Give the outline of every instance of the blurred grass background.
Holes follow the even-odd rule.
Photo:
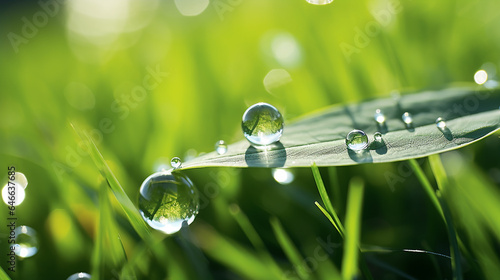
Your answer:
[[[207,169],[186,171],[201,192],[201,211],[189,230],[167,238],[156,232],[151,239],[159,244],[156,253],[135,233],[115,198],[102,188],[103,180],[70,123],[80,123],[93,138],[128,196],[136,203],[140,182],[176,155],[184,159],[212,150],[220,138],[229,143],[243,139],[240,126],[242,112],[250,105],[261,100],[275,105],[288,120],[326,106],[403,92],[462,84],[473,86],[473,74],[485,65],[499,67],[500,28],[498,1],[420,1],[400,0],[340,1],[324,6],[312,5],[303,0],[265,0],[108,1],[42,1],[2,2],[0,21],[0,88],[0,167],[14,166],[29,179],[25,202],[17,208],[18,222],[38,231],[39,252],[34,256],[20,261],[12,279],[64,279],[78,271],[97,273],[106,279],[184,279],[329,279],[340,272],[342,256],[342,239],[313,203],[320,200],[311,169],[295,169],[295,180],[287,186],[275,182],[269,169]],[[365,183],[360,236],[361,244],[397,249],[423,249],[450,255],[446,227],[407,162],[320,169],[340,220],[344,220],[349,181],[359,176]],[[441,155],[450,183],[446,195],[457,232],[464,243],[463,271],[466,279],[492,279],[499,274],[500,206],[498,187],[500,176],[498,133],[464,149]],[[425,254],[397,253],[363,253],[374,279],[451,279],[451,260]],[[437,185],[427,160],[418,160],[433,185]],[[285,234],[296,247],[287,253],[282,249]],[[296,251],[295,262],[309,265],[295,269],[288,253]],[[5,228],[0,231],[2,248],[6,247]],[[0,211],[0,219],[6,221],[7,209]],[[1,266],[6,269],[3,248]],[[490,79],[495,79],[495,71],[489,70]],[[1,177],[6,181],[7,169]]]

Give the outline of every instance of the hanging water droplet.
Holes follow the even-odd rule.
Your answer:
[[[147,223],[153,228],[169,234],[173,234],[181,229],[183,223],[191,224],[194,220],[199,208],[199,194],[195,187],[189,178],[182,174],[167,171],[155,173],[148,177],[142,184],[140,188],[139,205],[140,214]]]
[[[221,155],[226,153],[227,151],[227,146],[223,140],[218,140],[215,145],[215,149],[217,153],[217,154]]]
[[[382,111],[380,109],[376,109],[374,116],[375,121],[379,124],[383,124],[385,122],[386,118]]]
[[[83,272],[81,272],[73,274],[66,279],[68,280],[89,280],[91,279],[91,275],[87,273]]]
[[[439,117],[436,119],[436,123],[437,127],[441,130],[444,130],[446,127],[446,123],[444,119],[445,118]]]
[[[15,240],[14,251],[16,255],[23,258],[27,258],[35,255],[38,251],[38,242],[37,235],[35,230],[27,226],[23,226],[16,227],[15,232]]]
[[[355,151],[361,151],[367,148],[369,143],[368,138],[365,132],[361,130],[353,130],[347,134],[346,139],[346,144],[349,149]]]
[[[408,127],[412,125],[413,121],[412,115],[408,112],[406,112],[402,115],[402,119],[403,121]]]
[[[374,135],[374,140],[378,142],[381,142],[382,140],[382,133],[378,132],[375,132]]]
[[[181,167],[182,162],[180,158],[178,157],[174,157],[173,159],[172,157],[170,164],[171,162],[171,166],[175,169],[177,169]]]
[[[243,115],[242,122],[242,129],[245,137],[250,143],[256,146],[263,146],[272,144],[278,141],[282,135],[283,132],[284,122],[282,115],[274,106],[266,103],[257,103],[248,108]]]
[[[309,3],[316,5],[323,5],[328,4],[334,1],[332,0],[305,0]]]
[[[273,169],[272,170],[272,174],[274,178],[276,181],[277,182],[284,185],[285,184],[289,184],[292,182],[293,182],[295,176],[294,175],[289,169],[279,168],[275,168]]]
[[[474,80],[478,85],[482,85],[488,81],[488,73],[484,70],[480,69],[482,70],[478,70],[474,75]]]

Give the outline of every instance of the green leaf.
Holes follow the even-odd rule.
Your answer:
[[[342,106],[334,106],[302,118],[286,126],[281,141],[266,150],[255,149],[245,140],[229,145],[227,153],[222,155],[212,152],[183,163],[183,169],[211,166],[250,167],[308,167],[315,163],[319,166],[351,165],[372,162],[390,162],[422,157],[459,148],[476,141],[500,129],[500,97],[499,90],[476,90],[469,88],[451,88],[437,91],[429,91],[399,96],[395,98],[385,98],[366,101],[361,103]],[[367,133],[372,143],[364,153],[355,153],[347,149],[345,143],[345,137],[352,129],[361,129]],[[373,116],[376,109],[381,109],[387,118],[383,126],[376,123]],[[413,124],[408,128],[400,118],[404,112],[410,112],[413,117]],[[443,130],[438,129],[435,122],[438,117],[445,117],[447,126]],[[378,131],[383,132],[383,143],[373,142],[373,134]]]

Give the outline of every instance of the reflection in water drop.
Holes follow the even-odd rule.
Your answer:
[[[24,201],[25,197],[25,190],[22,186],[22,185],[17,182],[12,183],[8,183],[13,181],[8,181],[2,190],[2,196],[3,200],[7,205],[11,206],[17,206],[21,204]],[[11,205],[12,201],[15,202]]]
[[[412,125],[413,121],[412,115],[408,112],[406,112],[402,115],[402,119],[404,123],[405,123],[407,127],[410,127]]]
[[[182,163],[181,159],[178,157],[174,157],[173,159],[172,157],[170,164],[171,162],[171,166],[175,169],[180,168]]]
[[[215,149],[217,153],[217,154],[221,155],[226,153],[227,151],[227,146],[224,141],[225,140],[218,140],[215,145]]]
[[[368,138],[365,132],[361,130],[353,130],[347,134],[346,139],[346,144],[349,149],[355,151],[361,151],[367,148],[369,143]]]
[[[91,275],[87,273],[81,272],[77,273],[76,273],[68,277],[67,280],[89,280],[91,279]]]
[[[38,241],[35,230],[27,226],[22,226],[16,227],[15,232],[15,251],[14,249],[15,254],[23,258],[27,258],[35,255],[38,251]]]
[[[385,122],[386,118],[382,111],[380,109],[376,109],[374,116],[375,121],[379,124],[383,124]]]
[[[487,82],[488,78],[488,73],[484,70],[478,70],[474,75],[474,80],[478,85],[482,85]]]
[[[198,192],[189,178],[182,174],[167,171],[155,173],[148,177],[143,183],[140,188],[139,207],[140,213],[144,220],[153,228],[168,234],[172,234],[180,230],[184,223],[191,224],[198,213],[199,207],[199,197]]]
[[[436,120],[436,124],[439,129],[442,130],[446,128],[446,123],[444,119],[445,118],[439,117]]]
[[[200,14],[207,8],[209,4],[209,0],[175,0],[175,4],[178,10],[182,15],[187,16],[196,16]]]
[[[243,115],[242,122],[242,129],[245,137],[252,145],[261,146],[266,146],[278,142],[283,132],[284,120],[280,112],[273,106],[269,104],[261,102],[253,105],[248,108]]]
[[[274,90],[283,86],[293,81],[290,74],[284,69],[273,69],[268,72],[263,81],[264,86],[267,92],[272,94]]]
[[[279,168],[276,168],[272,169],[272,174],[274,178],[276,181],[277,182],[284,185],[293,182],[295,176],[294,175],[289,169]]]
[[[333,0],[305,0],[309,3],[316,5],[323,5],[328,4],[333,2]]]

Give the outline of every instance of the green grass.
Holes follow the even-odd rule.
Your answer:
[[[68,14],[73,6],[67,4],[15,52],[7,37],[10,31],[22,35],[25,16],[29,21],[41,9],[37,2],[5,4],[0,22],[2,28],[0,76],[0,165],[5,183],[6,167],[13,165],[29,179],[25,201],[16,208],[17,221],[38,231],[39,252],[31,258],[17,259],[16,273],[6,270],[6,227],[0,229],[0,279],[64,279],[80,270],[101,279],[350,279],[355,275],[360,279],[496,279],[500,273],[500,202],[498,156],[500,152],[498,132],[464,148],[425,159],[414,159],[403,162],[312,168],[294,168],[295,181],[285,186],[274,181],[270,168],[203,168],[184,171],[200,191],[200,211],[192,225],[169,237],[152,229],[141,219],[137,206],[139,188],[143,180],[176,155],[184,161],[190,155],[213,151],[215,142],[222,139],[228,144],[242,140],[241,115],[254,102],[270,102],[284,114],[286,135],[288,121],[333,105],[391,96],[395,91],[402,93],[466,86],[485,90],[473,83],[473,75],[487,61],[500,68],[498,2],[493,0],[474,2],[445,0],[440,2],[394,1],[400,7],[387,24],[378,26],[375,15],[387,9],[387,1],[334,1],[332,5],[314,6],[303,0],[251,1],[222,1],[233,6],[220,17],[211,1],[206,11],[195,17],[181,16],[174,1],[148,1],[129,8],[109,7],[113,12],[127,11],[134,18],[114,24],[93,19],[88,21],[111,29],[92,28],[91,32],[110,31],[102,36],[79,37],[73,31],[87,22],[75,22],[70,31],[65,23],[87,12]],[[273,40],[280,34],[293,38],[301,56],[293,64],[273,54]],[[271,69],[285,69],[293,80],[267,92],[262,80]],[[131,96],[155,67],[168,74],[142,96]],[[342,42],[360,48],[348,60],[341,49]],[[381,28],[379,33],[363,41],[366,28]],[[354,122],[328,124],[334,127],[354,127]],[[0,221],[7,222],[7,208],[0,209]],[[473,114],[473,100],[461,109]],[[88,9],[104,14],[106,9],[87,5]],[[123,26],[124,33],[111,33]],[[320,134],[310,138],[322,142]],[[85,88],[75,91],[74,83]],[[86,44],[100,37],[103,41]]]

